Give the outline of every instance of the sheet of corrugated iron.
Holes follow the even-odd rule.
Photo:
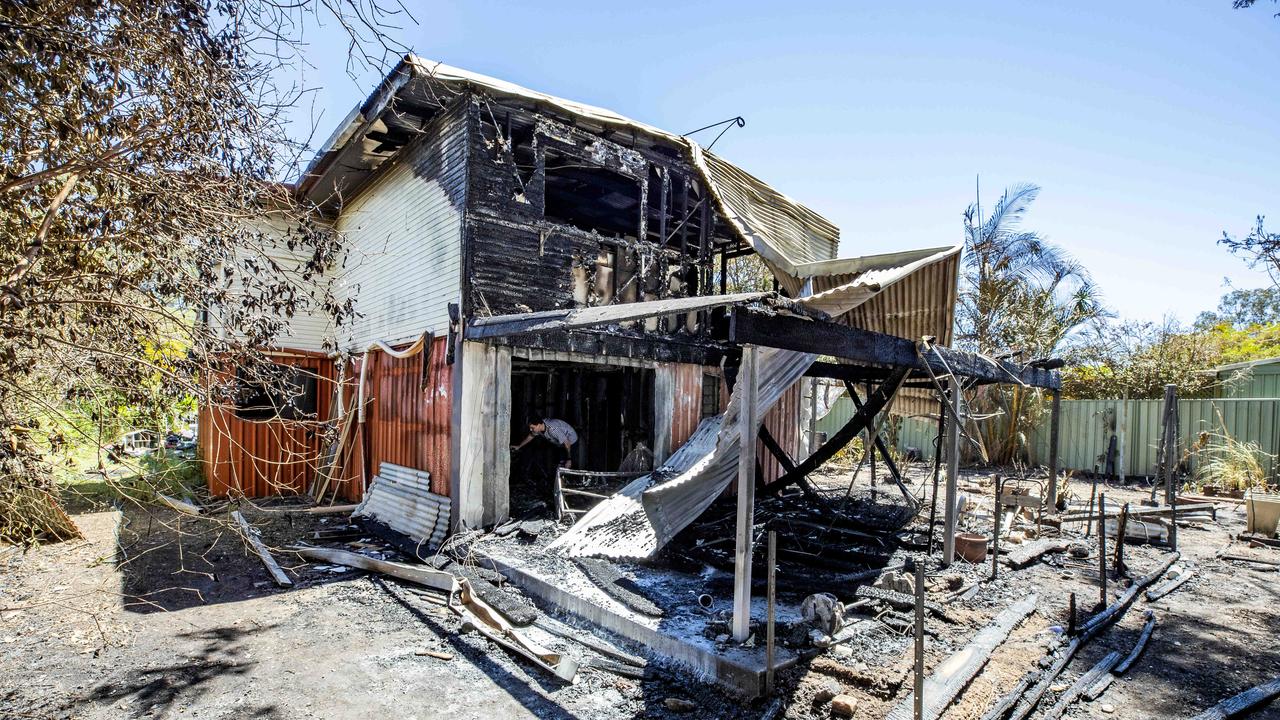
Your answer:
[[[214,495],[240,495],[255,497],[305,492],[314,476],[320,457],[320,425],[325,421],[247,420],[237,417],[232,406],[204,404],[198,412],[198,450],[210,493]],[[317,418],[329,418],[334,372],[333,363],[322,354],[306,351],[284,350],[273,354],[274,361],[280,364],[300,367],[315,373],[319,381],[317,389]],[[209,382],[231,382],[233,375],[229,372]]]
[[[669,447],[680,448],[694,432],[702,418],[702,382],[704,369],[701,365],[682,363],[674,363],[673,368],[674,390],[671,424],[671,443]]]
[[[431,478],[429,473],[388,463],[382,463],[379,476],[374,478],[364,499],[352,514],[358,517],[369,517],[422,544],[428,552],[436,549],[448,532],[451,504],[448,497],[430,492]]]
[[[452,366],[447,363],[447,336],[433,338],[430,349],[407,359],[397,359],[381,352],[370,352],[366,391],[370,396],[365,432],[369,449],[368,466],[375,473],[383,465],[388,463],[429,472],[431,480],[431,492],[448,497],[451,472],[450,432],[452,408]]]
[[[808,379],[802,379],[794,384],[782,394],[777,403],[764,417],[763,422],[773,437],[792,460],[798,463],[799,441],[799,420],[801,403],[802,385]],[[762,470],[764,482],[769,483],[781,477],[785,471],[765,446],[763,442],[758,442],[756,455]]]

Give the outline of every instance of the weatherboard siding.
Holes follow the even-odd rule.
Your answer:
[[[448,329],[448,304],[458,300],[460,292],[461,243],[466,185],[466,117],[460,110],[442,113],[424,128],[424,135],[402,150],[400,155],[341,211],[335,225],[349,247],[342,266],[337,272],[341,296],[353,299],[358,317],[339,332],[344,349],[361,351],[376,339],[393,345],[411,341],[427,330],[442,336]]]

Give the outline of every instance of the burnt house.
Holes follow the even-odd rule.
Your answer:
[[[760,380],[778,385],[760,407],[755,476],[762,488],[794,476],[800,458],[820,455],[810,431],[812,374],[858,382],[920,387],[900,398],[898,409],[924,401],[936,363],[913,349],[922,336],[943,347],[950,342],[960,248],[944,247],[837,260],[838,230],[826,219],[690,140],[604,110],[409,56],[337,127],[295,188],[344,239],[347,256],[330,271],[362,317],[336,329],[322,317],[295,318],[292,335],[279,339],[280,364],[304,367],[316,378],[303,402],[317,421],[341,427],[337,442],[325,447],[293,417],[264,417],[223,405],[201,408],[201,444],[209,487],[214,493],[334,492],[354,501],[385,468],[408,469],[448,511],[452,529],[489,526],[507,519],[513,506],[509,445],[519,440],[529,419],[562,417],[580,430],[575,467],[610,472],[642,444],[661,466],[704,422],[726,411],[745,345],[785,348],[805,357]],[[1057,385],[1045,371],[953,355],[946,371],[952,378],[970,373],[980,381]],[[773,291],[733,293],[725,272],[735,257],[757,255],[772,275]],[[811,362],[816,355],[833,355],[841,364]]]

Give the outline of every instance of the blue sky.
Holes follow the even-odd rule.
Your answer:
[[[1156,319],[1169,312],[1186,322],[1217,304],[1226,277],[1237,287],[1262,287],[1268,280],[1214,243],[1224,229],[1243,234],[1261,212],[1280,229],[1280,19],[1266,0],[1251,10],[1232,10],[1230,0],[1185,2],[963,3],[732,3],[428,2],[405,1],[417,19],[395,33],[417,54],[575,100],[596,104],[673,131],[684,132],[737,114],[746,118],[747,127],[728,131],[715,150],[836,222],[842,232],[842,257],[960,242],[962,212],[974,198],[974,177],[980,174],[984,208],[1009,184],[1028,180],[1044,188],[1025,223],[1070,251],[1089,268],[1111,306],[1127,318]],[[320,115],[316,139],[322,140],[379,78],[373,73],[347,77],[345,43],[332,25],[311,34],[304,83],[319,88],[304,112]]]

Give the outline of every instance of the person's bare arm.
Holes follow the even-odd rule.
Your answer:
[[[565,468],[571,468],[571,460],[569,459],[571,456],[571,445],[567,442],[562,443],[565,450],[566,455],[566,459],[562,461],[561,466]]]
[[[519,450],[529,443],[533,439],[534,435],[529,433],[523,441],[516,445],[511,445],[511,450],[514,451]]]

